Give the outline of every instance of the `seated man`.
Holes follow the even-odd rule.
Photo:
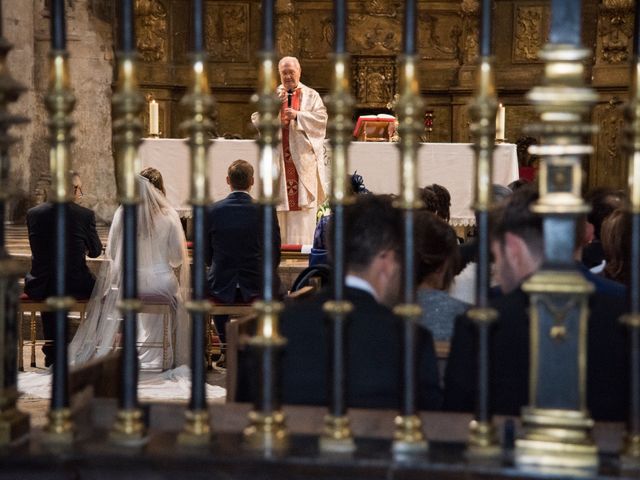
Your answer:
[[[68,206],[67,222],[66,275],[67,294],[79,299],[89,299],[95,283],[95,278],[87,267],[85,255],[96,259],[102,252],[102,245],[96,230],[94,211],[71,202]],[[56,209],[54,203],[46,202],[30,209],[27,213],[27,222],[29,239],[32,255],[31,271],[26,275],[24,292],[33,300],[42,300],[55,294],[55,229]],[[45,356],[45,366],[50,366],[54,361],[55,312],[41,312],[44,337],[47,342],[42,349]]]
[[[232,191],[227,197],[211,206],[207,213],[207,222],[205,260],[209,267],[208,274],[209,292],[214,301],[225,304],[240,303],[248,303],[258,297],[261,290],[262,232],[261,211],[259,206],[253,202],[249,193],[254,183],[254,171],[252,165],[243,160],[235,160],[228,169],[227,183]],[[280,260],[280,230],[275,214],[273,228],[274,270],[278,267]],[[224,341],[224,327],[228,317],[216,317],[216,325],[222,341]],[[276,293],[279,286],[278,275],[276,275]]]
[[[529,297],[521,288],[522,283],[541,266],[543,259],[543,242],[542,219],[530,211],[530,206],[537,198],[537,192],[533,188],[524,187],[514,192],[508,201],[494,213],[491,246],[495,261],[495,273],[503,294],[492,298],[490,305],[498,311],[498,321],[491,327],[489,348],[490,354],[490,403],[492,411],[498,414],[519,415],[521,407],[528,404],[529,366]],[[587,362],[587,405],[594,419],[609,420],[623,420],[628,412],[628,359],[625,327],[617,320],[625,312],[624,288],[614,282],[596,276],[584,269],[579,270],[594,284],[595,292],[589,299]],[[445,409],[460,411],[473,411],[477,396],[477,328],[467,317],[461,316],[456,321],[445,377]],[[579,247],[575,257],[580,258]]]
[[[376,408],[398,408],[401,400],[402,320],[394,315],[389,307],[397,301],[401,270],[402,220],[401,212],[393,208],[389,197],[362,194],[345,212],[346,299],[353,303],[354,310],[347,322],[346,360],[347,366],[347,404],[351,407]],[[332,291],[326,290],[307,300],[294,303],[281,314],[281,333],[287,340],[283,356],[283,399],[285,403],[299,404],[326,405],[328,401],[327,386],[330,378],[328,352],[327,320],[323,310],[323,303],[331,298]],[[439,409],[441,399],[433,340],[429,331],[421,329],[418,333],[417,359],[418,381],[417,404],[420,409]],[[255,374],[258,370],[251,355],[241,351],[238,381],[238,400],[255,398]]]

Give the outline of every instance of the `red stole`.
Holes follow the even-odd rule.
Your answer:
[[[289,143],[289,121],[282,121],[282,146],[284,162],[284,168],[286,187],[289,209],[291,211],[296,211],[300,210],[298,202],[299,177],[291,155]],[[300,110],[300,102],[301,92],[300,88],[296,88],[292,94],[291,109]],[[280,114],[282,120],[284,117],[284,111],[287,107],[288,103],[286,98],[282,104]]]

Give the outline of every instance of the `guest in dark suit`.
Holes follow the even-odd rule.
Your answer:
[[[346,297],[355,307],[347,323],[347,402],[350,407],[377,408],[398,408],[400,404],[402,375],[401,334],[402,320],[394,315],[389,307],[398,300],[401,266],[402,215],[392,206],[390,197],[362,195],[346,209],[345,223]],[[316,296],[287,307],[281,317],[281,333],[287,340],[283,358],[283,399],[285,403],[321,405],[327,404],[327,387],[330,375],[327,369],[329,340],[326,330],[327,320],[322,308],[325,301],[331,298],[331,291],[322,291]],[[420,329],[418,343],[418,405],[422,410],[439,408],[441,399],[433,340],[429,331]],[[242,351],[239,376],[239,400],[255,399],[255,384],[250,388],[256,369],[252,358]]]
[[[530,211],[529,207],[537,198],[537,192],[531,188],[525,187],[515,192],[506,204],[496,212],[493,218],[492,249],[495,261],[495,273],[503,293],[491,299],[491,305],[499,314],[498,320],[490,329],[490,403],[493,413],[518,415],[522,406],[528,403],[529,355],[530,348],[529,331],[529,297],[521,288],[522,283],[540,267],[543,259],[542,219]],[[584,269],[579,269],[587,279],[593,282],[596,290],[589,300],[587,359],[587,405],[593,417],[598,420],[623,420],[628,412],[628,359],[625,327],[617,320],[626,308],[624,287],[608,280],[597,277]],[[445,377],[445,409],[460,411],[473,411],[477,395],[477,329],[467,317],[461,315],[456,322]],[[579,247],[575,258],[581,258]]]
[[[228,169],[227,183],[231,189],[231,193],[224,199],[211,206],[207,213],[206,262],[209,267],[208,274],[209,293],[216,302],[226,304],[251,302],[260,294],[262,282],[261,274],[262,252],[262,232],[261,211],[258,205],[253,202],[249,193],[254,183],[254,171],[252,165],[243,160],[235,160]],[[279,266],[281,239],[277,218],[274,214],[273,230],[274,270]],[[224,341],[224,327],[228,317],[216,318],[216,325],[222,341]],[[280,283],[276,274],[276,289]]]
[[[85,255],[96,259],[102,252],[102,245],[97,233],[94,211],[70,202],[68,206],[67,229],[66,264],[67,271],[66,280],[67,294],[79,299],[89,299],[96,279],[87,267]],[[42,300],[55,293],[54,251],[55,247],[55,203],[46,202],[27,211],[27,222],[29,239],[32,255],[31,271],[25,276],[25,292],[31,299]],[[55,328],[55,312],[42,312],[42,318],[44,338],[49,341],[42,349],[45,356],[45,365],[50,366],[53,360],[54,348],[53,343]]]

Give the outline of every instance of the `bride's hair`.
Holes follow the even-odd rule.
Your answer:
[[[162,194],[166,196],[162,174],[156,169],[152,167],[147,167],[140,172],[140,175],[148,179],[151,184],[157,189],[162,192]]]

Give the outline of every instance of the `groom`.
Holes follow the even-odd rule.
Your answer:
[[[250,303],[259,296],[261,289],[262,234],[261,212],[259,206],[253,202],[250,191],[254,183],[254,169],[246,160],[236,160],[229,166],[226,181],[232,191],[227,197],[211,206],[207,213],[207,225],[205,259],[209,266],[208,277],[209,292],[214,301],[221,304]],[[274,215],[273,237],[274,269],[279,265],[281,242],[279,225]],[[228,316],[216,316],[214,320],[222,342],[224,342],[225,326]],[[277,292],[279,285],[279,276],[275,275]]]

